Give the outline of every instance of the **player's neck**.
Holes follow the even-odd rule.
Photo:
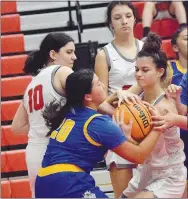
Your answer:
[[[187,58],[186,58],[181,55],[179,57],[179,62],[181,66],[183,69],[187,69],[188,65],[188,63],[186,62],[188,62]]]
[[[153,104],[154,101],[163,93],[164,93],[164,89],[159,85],[156,84],[154,87],[151,88],[153,89],[149,88],[144,89],[144,95],[143,100],[151,104]]]
[[[122,46],[130,47],[134,45],[135,43],[135,39],[134,35],[130,34],[127,34],[126,38],[124,35],[124,37],[120,37],[120,36],[115,38],[114,43],[116,46],[124,47]]]
[[[94,104],[91,102],[86,102],[88,103],[84,103],[85,108],[86,107],[97,111],[98,109],[98,105]]]

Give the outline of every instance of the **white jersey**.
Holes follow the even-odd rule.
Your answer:
[[[181,198],[185,189],[187,173],[187,170],[183,163],[185,162],[184,146],[183,142],[180,137],[180,131],[178,127],[173,127],[168,129],[162,134],[160,136],[158,140],[155,145],[153,150],[149,157],[145,160],[143,164],[138,165],[137,169],[133,173],[133,177],[129,183],[129,184],[125,191],[123,192],[127,197],[132,198],[141,191],[147,190],[152,192],[158,198]],[[154,103],[154,105],[160,101],[164,97],[163,93]]]
[[[152,168],[167,168],[171,166],[184,163],[185,159],[184,146],[184,144],[180,137],[180,129],[177,127],[173,127],[168,129],[162,134],[161,134],[157,142],[156,143],[154,148],[152,152],[148,158],[146,159],[145,164],[149,164]],[[154,105],[158,103],[164,96],[166,94],[163,94],[159,96],[159,98],[152,104]]]
[[[25,92],[24,97],[24,105],[27,111],[30,126],[29,135],[29,142],[39,143],[48,142],[49,139],[46,136],[49,131],[49,130],[45,124],[45,123],[44,119],[42,115],[42,111],[45,109],[45,105],[49,103],[54,99],[58,100],[63,97],[55,90],[55,89],[53,85],[53,78],[55,73],[59,68],[61,66],[56,65],[52,65],[40,71],[40,72],[37,76],[33,77],[31,82],[28,86]]]
[[[109,69],[109,82],[108,93],[109,95],[114,93],[116,90],[120,89],[124,86],[131,86],[136,84],[136,81],[134,76],[135,72],[135,63],[137,56],[133,59],[129,59],[123,56],[114,44],[113,41],[112,42],[108,44],[103,48],[105,52]],[[136,39],[137,53],[142,49],[143,43],[142,41]]]

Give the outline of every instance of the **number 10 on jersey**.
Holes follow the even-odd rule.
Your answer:
[[[37,85],[36,87],[29,90],[28,93],[29,103],[29,107],[30,113],[33,112],[33,108],[36,111],[42,109],[44,105],[43,94],[43,89],[42,85]]]

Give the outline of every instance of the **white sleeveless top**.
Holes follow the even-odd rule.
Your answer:
[[[167,168],[171,166],[184,163],[185,159],[184,146],[184,144],[180,137],[180,129],[177,127],[172,127],[168,129],[163,133],[162,133],[157,141],[153,150],[149,157],[145,160],[144,164],[148,164],[152,167],[157,169],[158,168]],[[154,105],[155,105],[166,95],[163,93],[157,98],[153,104]]]
[[[109,76],[108,93],[109,95],[114,93],[116,90],[120,89],[124,86],[128,86],[128,87],[136,84],[136,81],[134,76],[135,72],[135,63],[137,56],[133,59],[129,59],[123,56],[114,44],[113,41],[112,42],[108,44],[103,48],[105,52],[107,58],[107,62],[109,67]],[[136,39],[137,53],[142,49],[143,43],[142,41]]]
[[[49,130],[45,124],[44,117],[43,119],[42,113],[45,109],[45,105],[49,103],[53,100],[59,100],[63,97],[64,98],[63,103],[63,105],[66,101],[66,98],[65,98],[58,93],[55,89],[53,85],[53,80],[55,72],[61,67],[57,65],[52,65],[40,71],[40,72],[37,76],[33,77],[31,82],[28,86],[25,92],[23,100],[28,116],[29,121],[30,129],[28,134],[29,138],[28,142],[37,143],[46,143],[50,140],[46,136],[49,131]]]

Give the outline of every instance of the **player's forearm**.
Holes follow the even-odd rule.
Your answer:
[[[177,99],[176,100],[176,109],[177,107],[178,114],[182,115],[186,115],[187,113],[187,106],[181,103],[180,98],[179,98]]]
[[[107,102],[105,100],[103,103],[99,105],[98,110],[100,113],[105,114],[112,116],[115,110],[116,109]]]
[[[162,133],[154,130],[152,130],[149,134],[138,146],[139,148],[138,153],[143,163],[144,161],[149,155],[152,151],[158,139],[161,134]]]
[[[27,124],[20,126],[12,125],[11,127],[11,131],[16,134],[27,134],[29,131],[29,124]]]
[[[135,86],[131,86],[127,91],[128,91],[135,94],[139,95],[142,91],[142,89],[137,85],[133,85]]]
[[[176,126],[183,129],[187,130],[188,128],[188,121],[186,120],[188,120],[187,116],[177,115],[175,116],[174,117],[174,126]]]

